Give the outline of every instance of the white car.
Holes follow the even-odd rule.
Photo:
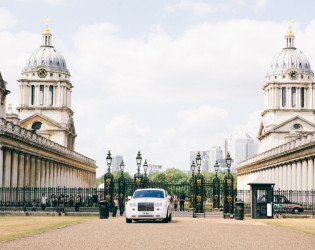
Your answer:
[[[170,198],[167,193],[164,189],[156,189],[148,188],[146,189],[139,189],[135,191],[132,198],[128,202],[126,206],[126,223],[132,223],[132,220],[136,221],[141,220],[161,220],[165,223],[168,223],[168,221],[171,221],[171,212]]]

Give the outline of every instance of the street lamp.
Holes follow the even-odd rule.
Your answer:
[[[106,161],[108,166],[108,172],[110,172],[110,168],[112,160],[111,154],[109,149],[108,151],[108,155],[107,153]]]
[[[125,167],[124,163],[123,159],[120,165],[121,175],[123,175],[124,167]]]
[[[148,167],[147,161],[146,159],[143,165],[144,170],[145,174],[145,178],[146,176],[146,175]]]
[[[192,161],[191,168],[193,175],[194,175],[195,170],[196,166],[194,161]]]
[[[201,159],[200,151],[198,151],[196,158],[196,163],[198,167],[198,172],[200,173]]]
[[[141,154],[139,149],[138,152],[136,159],[138,168],[138,172],[140,172],[140,168],[142,159]]]
[[[231,164],[232,162],[232,158],[230,156],[229,152],[227,152],[226,161],[226,162],[228,169],[228,174],[230,171]]]
[[[217,161],[216,160],[214,167],[216,175],[217,178],[217,174],[219,169],[219,165]]]

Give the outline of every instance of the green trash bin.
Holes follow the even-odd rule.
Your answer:
[[[238,220],[244,220],[244,202],[242,201],[238,201],[236,202],[235,211],[235,219]]]
[[[104,200],[103,200],[99,202],[99,209],[100,219],[108,219],[109,215],[109,205],[108,201]]]

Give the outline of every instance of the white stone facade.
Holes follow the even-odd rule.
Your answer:
[[[285,46],[281,52],[273,59],[269,70],[265,77],[266,83],[263,87],[264,95],[264,109],[258,137],[259,141],[259,154],[237,164],[237,186],[238,190],[247,190],[250,188],[247,184],[253,182],[261,175],[268,181],[275,183],[275,189],[286,190],[311,191],[315,186],[315,172],[314,168],[315,150],[315,98],[314,75],[309,62],[304,54],[294,47],[294,36],[289,26],[289,30],[285,38]]]

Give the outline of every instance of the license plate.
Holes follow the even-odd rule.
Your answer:
[[[140,214],[145,215],[151,215],[153,213],[147,212],[143,212]]]

